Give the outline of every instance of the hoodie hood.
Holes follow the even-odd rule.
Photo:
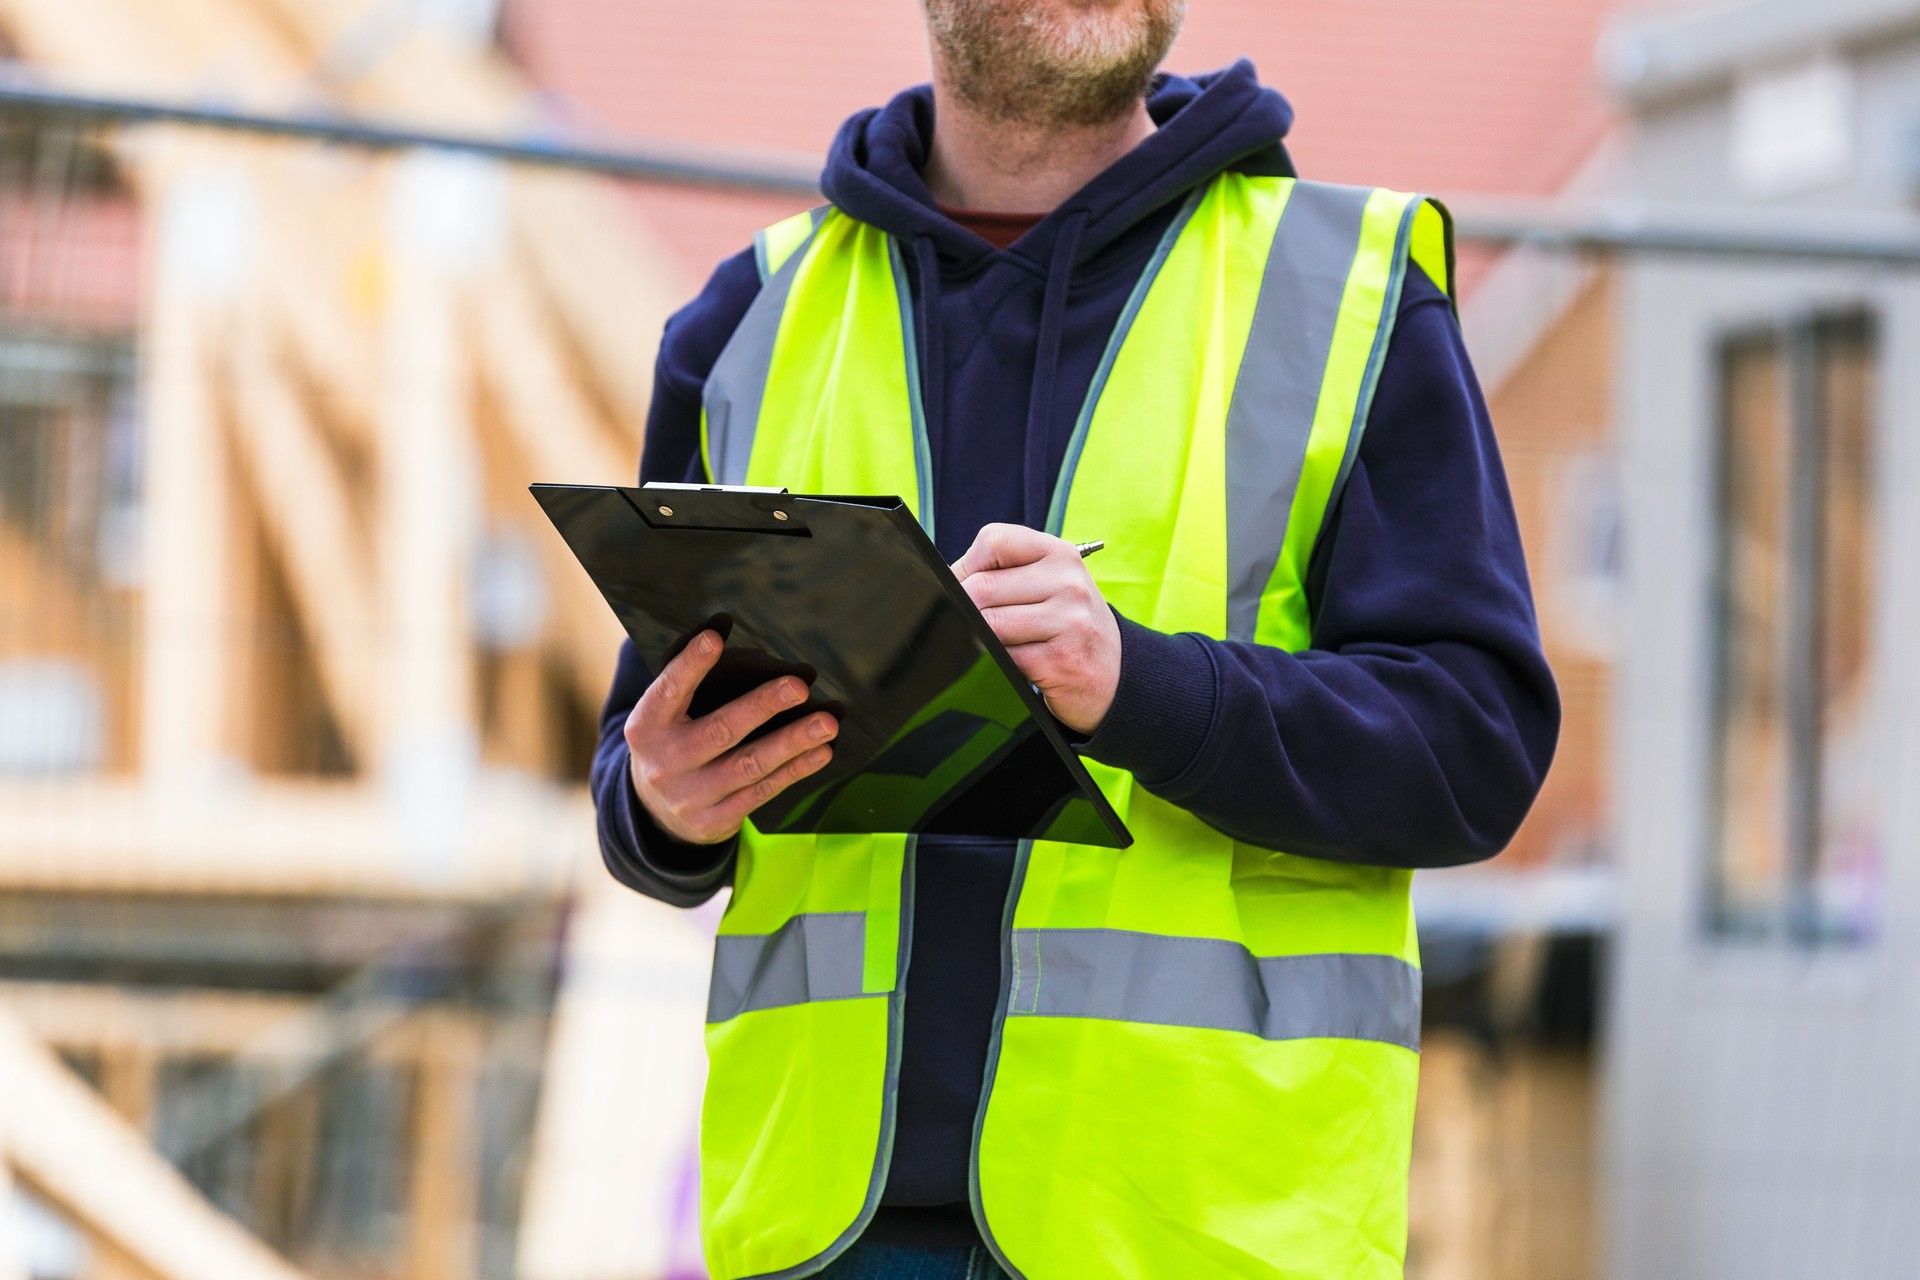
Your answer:
[[[1223,171],[1255,158],[1262,172],[1292,172],[1281,144],[1292,122],[1292,109],[1284,97],[1259,83],[1253,63],[1244,59],[1223,70],[1193,78],[1164,74],[1156,76],[1147,104],[1158,130],[1047,216],[1010,251],[1036,263],[1069,269],[1094,255],[1141,220]],[[821,185],[829,200],[851,216],[909,242],[930,241],[945,265],[964,271],[995,250],[941,213],[920,175],[934,134],[935,107],[931,85],[921,85],[900,93],[884,107],[860,111],[845,122],[830,149]],[[1061,230],[1071,225],[1077,228],[1066,263],[1052,262]]]

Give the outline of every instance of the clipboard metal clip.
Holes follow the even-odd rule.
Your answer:
[[[728,486],[661,482],[650,482],[639,489],[621,490],[640,518],[653,528],[738,532],[758,532],[811,537],[806,522],[785,487]]]

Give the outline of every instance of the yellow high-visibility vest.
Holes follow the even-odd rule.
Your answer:
[[[1039,840],[1021,844],[1003,931],[1001,991],[972,1155],[972,1208],[986,1242],[1008,1272],[1032,1280],[1211,1276],[1372,1280],[1402,1273],[1421,984],[1408,871],[1325,862],[1238,842],[1138,786],[1128,772],[1088,762],[1137,842],[1124,851]],[[1450,291],[1451,237],[1440,206],[1407,194],[1223,173],[1183,204],[1131,296],[1093,379],[1053,496],[1048,531],[1078,542],[1127,530],[1088,565],[1107,601],[1150,628],[1304,650],[1311,636],[1305,581],[1316,538],[1355,457],[1410,262]],[[891,1156],[913,891],[913,841],[906,837],[764,835],[748,824],[717,945],[706,1035],[711,1065],[702,1128],[702,1219],[708,1263],[717,1280],[814,1274],[856,1240],[878,1205]],[[777,223],[755,239],[764,284],[706,384],[701,446],[713,481],[830,493],[899,493],[930,529],[932,490],[907,279],[898,245],[884,232],[828,208]]]

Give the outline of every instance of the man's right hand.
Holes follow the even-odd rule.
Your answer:
[[[632,782],[639,800],[663,831],[684,843],[713,844],[732,838],[752,811],[830,762],[838,721],[825,712],[808,716],[745,745],[742,740],[772,717],[802,703],[808,694],[805,683],[792,675],[773,680],[696,720],[687,714],[695,691],[718,661],[725,641],[716,631],[703,631],[663,668],[627,717],[623,731],[630,753]]]

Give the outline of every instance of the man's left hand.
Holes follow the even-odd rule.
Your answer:
[[[1118,626],[1073,543],[1017,525],[988,524],[952,570],[1027,679],[1040,691],[1053,715],[1076,733],[1090,735],[1106,717],[1119,682],[1121,643]]]

